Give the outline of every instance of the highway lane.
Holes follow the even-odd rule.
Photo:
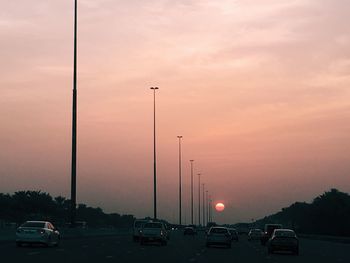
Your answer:
[[[171,239],[167,246],[150,245],[142,246],[138,243],[132,242],[131,237],[127,236],[93,237],[81,239],[77,239],[63,240],[61,244],[58,248],[53,247],[47,248],[39,246],[16,248],[13,243],[6,243],[0,244],[0,259],[1,263],[24,262],[94,262],[167,262],[171,263],[188,262],[215,263],[219,262],[256,263],[305,263],[316,262],[325,263],[350,262],[350,244],[341,244],[329,242],[301,239],[300,255],[296,256],[288,254],[279,254],[267,255],[266,247],[261,246],[259,242],[248,242],[245,236],[241,236],[239,242],[233,242],[231,249],[223,248],[206,248],[203,233],[196,236],[185,236],[180,232],[173,232]]]

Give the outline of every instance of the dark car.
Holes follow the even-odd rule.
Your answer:
[[[228,229],[231,235],[232,241],[237,241],[237,242],[239,241],[238,232],[236,229],[230,228]]]
[[[262,245],[266,245],[266,244],[270,238],[271,238],[273,233],[275,229],[281,229],[282,227],[282,225],[280,224],[266,224],[265,227],[265,231],[261,237],[261,243]]]
[[[268,254],[271,254],[277,251],[289,251],[296,255],[300,254],[299,253],[299,241],[294,231],[289,229],[276,229],[273,233],[272,237],[269,240],[267,246],[268,250]]]
[[[231,248],[231,246],[232,240],[231,235],[228,229],[224,227],[211,227],[206,237],[206,247],[209,247],[213,245],[223,245],[229,248]]]
[[[260,229],[251,229],[248,234],[248,241],[259,240],[261,240],[262,234],[263,236],[263,231]]]
[[[184,231],[184,235],[196,235],[197,233],[195,229],[196,228],[190,227],[185,227]]]

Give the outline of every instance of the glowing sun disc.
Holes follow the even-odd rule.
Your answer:
[[[222,203],[218,203],[215,205],[215,209],[219,212],[221,212],[225,209],[225,205]]]

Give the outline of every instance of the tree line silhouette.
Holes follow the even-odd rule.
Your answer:
[[[256,221],[256,224],[262,227],[265,223],[281,223],[285,227],[294,228],[298,233],[309,234],[344,236],[350,236],[350,195],[335,189],[330,190],[317,197],[311,203],[301,202],[297,202],[288,207],[284,208],[278,213],[268,216],[260,220]]]
[[[69,222],[70,210],[70,200],[61,196],[53,197],[47,193],[39,191],[19,191],[12,194],[6,194],[0,193],[0,221],[20,224],[28,220],[47,220],[53,222],[57,225],[64,226]],[[117,213],[105,214],[102,209],[98,207],[96,208],[90,207],[84,204],[79,204],[77,208],[77,221],[85,221],[91,227],[107,227],[130,227],[135,219],[133,215],[121,215]]]

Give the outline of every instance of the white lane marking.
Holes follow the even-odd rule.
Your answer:
[[[114,257],[112,256],[106,256],[107,259],[112,259]]]
[[[202,254],[200,253],[196,253],[196,256],[200,256]]]
[[[30,255],[30,256],[34,255],[38,255],[41,253],[39,252],[30,252],[26,255]]]
[[[190,260],[189,258],[189,262],[195,262],[197,260],[195,258],[191,258]]]
[[[132,251],[127,251],[127,254],[130,254],[131,252]]]
[[[90,246],[86,245],[83,245],[82,248],[88,248]]]

